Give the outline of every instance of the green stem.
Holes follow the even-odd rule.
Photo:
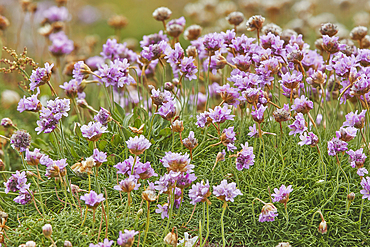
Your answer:
[[[146,243],[147,235],[149,230],[149,226],[150,220],[149,222],[150,216],[150,203],[151,202],[147,201],[147,217],[146,226],[145,233],[144,237],[143,246],[145,246],[145,241]]]
[[[201,247],[203,247],[205,245],[209,236],[210,231],[209,230],[209,204],[207,202],[203,202],[207,204],[207,232],[204,242],[203,246],[202,244]]]
[[[223,219],[225,211],[227,206],[227,202],[225,201],[222,207],[223,209],[222,208],[221,221],[221,231],[222,233],[223,247],[227,246],[226,245],[226,243],[224,231],[224,224]]]
[[[168,219],[166,227],[162,235],[162,239],[163,239],[169,228],[172,216],[173,211],[174,199],[174,192],[175,188],[174,190],[173,188],[170,194],[170,210]],[[174,188],[176,187],[176,180],[175,183]]]
[[[359,228],[361,228],[361,221],[363,209],[364,201],[364,199],[362,199],[360,212],[359,217]]]

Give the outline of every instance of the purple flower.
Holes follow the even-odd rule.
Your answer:
[[[151,145],[151,143],[146,139],[144,135],[140,135],[140,137],[136,136],[134,138],[130,137],[128,141],[126,141],[127,147],[132,154],[137,155],[143,154],[145,150],[149,149]]]
[[[223,45],[224,39],[223,41],[223,37],[221,34],[214,32],[216,33],[210,33],[205,35],[203,39],[203,44],[206,50],[209,51],[213,52],[219,50]]]
[[[68,99],[62,99],[56,98],[55,100],[51,100],[47,101],[47,105],[48,109],[50,109],[53,114],[59,114],[66,117],[68,116],[68,113],[67,113],[70,109],[70,100]]]
[[[114,242],[112,239],[110,242],[110,240],[106,238],[103,242],[99,242],[99,243],[95,245],[95,244],[90,243],[89,247],[111,247],[114,243]]]
[[[251,115],[252,115],[253,120],[257,122],[258,123],[262,123],[264,120],[264,113],[267,108],[267,106],[265,106],[261,105],[257,110],[252,111]]]
[[[68,39],[69,38],[65,35],[64,31],[61,31],[57,33],[53,33],[49,35],[49,38],[52,43],[49,47],[49,51],[55,56],[61,56],[65,54],[68,54],[74,50],[74,45],[73,41]]]
[[[361,185],[363,189],[361,190],[360,191],[361,194],[363,194],[362,199],[366,199],[366,197],[369,201],[370,199],[370,177],[366,177],[366,179],[364,178],[362,178],[361,183]]]
[[[292,110],[296,111],[298,113],[307,114],[312,108],[313,110],[313,102],[309,100],[303,95],[302,94],[301,98],[297,98],[294,100],[294,104],[292,106]]]
[[[34,151],[29,151],[29,149],[26,150],[25,161],[30,165],[38,165],[40,161],[40,160],[43,155],[40,151],[40,149],[36,148],[35,147]]]
[[[129,68],[130,64],[129,64],[127,59],[123,59],[122,61],[118,59],[116,59],[112,62],[111,60],[109,65],[105,64],[101,65],[98,70],[97,73],[102,79],[99,80],[103,82],[104,82],[106,87],[111,86],[118,87],[122,87],[125,85],[136,84],[136,82],[133,77],[129,74]]]
[[[221,140],[222,144],[226,146],[228,150],[229,151],[233,151],[237,148],[233,145],[236,139],[236,135],[234,131],[234,126],[233,126],[225,129],[224,129],[221,135]]]
[[[94,116],[94,120],[101,123],[103,125],[107,125],[111,120],[112,122],[112,119],[109,111],[102,107],[101,107],[97,115]]]
[[[64,22],[68,20],[70,16],[67,8],[63,6],[61,7],[53,6],[43,11],[43,16],[49,21],[47,22],[52,22],[50,23],[61,21],[59,22]]]
[[[217,186],[213,186],[213,194],[218,198],[221,200],[234,202],[234,198],[238,195],[243,195],[240,190],[236,188],[236,183],[233,182],[228,184],[226,179],[222,180],[220,185]]]
[[[174,185],[175,182],[181,174],[181,172],[175,172],[171,170],[170,171],[170,172],[165,174],[157,181],[155,181],[155,184],[154,188],[159,191],[159,194],[163,193],[170,194]]]
[[[193,182],[198,178],[192,173],[187,173],[186,175],[183,173],[182,173],[178,176],[176,186],[181,189],[182,189],[186,188],[190,186],[192,182]]]
[[[234,120],[234,116],[236,115],[231,115],[231,109],[229,109],[227,105],[222,106],[224,107],[218,106],[217,106],[213,109],[215,110],[209,109],[209,116],[212,120],[213,123],[223,123],[227,120]]]
[[[343,127],[348,126],[354,127],[360,129],[364,127],[365,119],[365,115],[367,110],[363,110],[360,114],[357,114],[358,111],[356,109],[355,113],[351,112],[346,115],[346,120],[343,124]]]
[[[207,124],[211,122],[212,120],[209,116],[209,112],[205,112],[203,113],[199,113],[201,114],[197,116],[197,120],[196,125],[201,128],[204,128]]]
[[[47,83],[50,79],[52,71],[51,71],[54,65],[55,64],[44,63],[45,68],[37,68],[37,69],[32,71],[32,73],[30,77],[30,82],[29,87],[30,85],[30,90],[34,91],[36,88]]]
[[[198,70],[196,66],[194,64],[195,59],[191,57],[184,57],[181,61],[180,66],[179,64],[180,70],[180,71],[184,76],[190,80],[197,79],[196,72],[197,74]]]
[[[30,146],[31,139],[31,135],[24,130],[18,130],[11,136],[10,141],[12,148],[18,150],[16,151],[22,152],[26,151]]]
[[[355,168],[356,167],[360,168],[363,167],[365,161],[367,157],[363,152],[363,148],[361,148],[355,151],[351,150],[350,150],[346,152],[349,156],[349,160],[351,163],[351,167]]]
[[[163,105],[163,103],[166,103],[170,101],[173,101],[173,97],[170,91],[164,90],[163,92],[158,89],[152,89],[151,92],[151,98],[154,104],[156,104],[158,106]]]
[[[189,155],[187,154],[182,155],[182,153],[174,153],[170,151],[169,152],[165,152],[165,156],[159,161],[163,164],[163,166],[170,170],[174,172],[185,172],[189,173],[192,172],[192,168],[194,168],[194,165],[191,165]]]
[[[347,146],[348,144],[348,143],[341,140],[337,137],[335,137],[330,141],[328,141],[328,154],[332,156],[334,156],[338,153],[348,150]]]
[[[74,68],[72,72],[73,76],[73,78],[79,82],[83,82],[81,81],[85,78],[86,74],[90,69],[84,62],[85,61],[79,61],[74,64]]]
[[[85,204],[90,208],[91,208],[95,209],[101,202],[105,200],[102,193],[98,195],[95,191],[91,190],[90,193],[87,193],[79,198],[84,201],[85,201]]]
[[[158,34],[152,34],[147,36],[145,35],[144,34],[143,39],[144,40],[140,41],[140,45],[143,49],[143,47],[147,47],[152,44],[157,44],[163,41],[167,42],[168,41],[168,37],[165,34],[164,35],[162,30],[160,30]]]
[[[32,195],[26,190],[24,191],[20,191],[19,195],[15,198],[14,197],[14,202],[24,205],[28,204],[32,199]]]
[[[168,43],[166,41],[162,41],[157,44],[150,45],[147,47],[143,47],[143,49],[140,54],[140,61],[146,64],[148,64],[152,61],[162,57],[165,55],[165,51],[170,48],[169,47]]]
[[[7,180],[8,181],[3,183],[5,187],[5,192],[7,195],[10,191],[13,192],[17,192],[18,190],[22,191],[26,191],[29,187],[30,184],[26,185],[27,179],[25,172],[20,172],[17,170],[15,174],[11,174],[13,175]]]
[[[292,186],[293,185],[289,185],[287,188],[285,185],[281,185],[280,189],[274,188],[274,192],[276,192],[270,195],[275,198],[272,199],[273,202],[278,202],[286,204],[289,199],[289,194],[293,191]]]
[[[241,54],[244,55],[249,53],[253,51],[257,46],[257,45],[253,43],[256,39],[254,38],[249,38],[245,35],[243,34],[239,37],[234,38],[236,39],[231,40],[232,45],[231,43],[230,47],[234,49],[237,54]]]
[[[94,160],[97,164],[101,164],[105,162],[107,162],[107,154],[104,152],[100,152],[96,147],[93,151],[93,156],[92,156]]]
[[[117,244],[121,246],[132,246],[134,242],[134,237],[139,233],[138,231],[130,230],[124,230],[124,235],[120,230],[119,233],[119,238],[117,240]]]
[[[163,206],[159,204],[157,206],[158,208],[154,211],[157,213],[161,213],[161,217],[162,219],[167,218],[169,217],[168,212],[168,205],[166,202]]]
[[[343,141],[348,142],[355,138],[357,133],[357,129],[353,127],[349,127],[345,128],[341,127],[339,131],[336,131],[336,137]]]
[[[130,63],[136,62],[137,58],[138,57],[136,53],[131,50],[127,48],[127,44],[126,43],[120,44],[122,43],[117,43],[117,39],[108,39],[106,43],[103,46],[102,52],[100,54],[104,58],[96,57],[99,59],[94,60],[95,66],[96,67],[89,65],[90,61],[86,60],[86,64],[90,67],[95,70],[97,69],[99,64],[103,64],[105,59],[109,59],[109,60],[113,61],[117,59],[121,60],[127,59]]]
[[[68,82],[66,82],[62,85],[60,85],[60,88],[64,89],[67,97],[71,98],[71,99],[75,98],[78,94],[78,92],[80,88],[81,83],[78,81],[74,79],[72,79]]]
[[[138,190],[141,184],[140,183],[139,184],[137,180],[134,176],[130,176],[124,180],[123,180],[118,184],[120,185],[115,185],[114,188],[115,190],[122,191],[128,193],[132,191],[133,190]]]
[[[250,167],[250,166],[254,165],[254,160],[255,156],[253,153],[253,147],[248,147],[248,143],[247,141],[244,145],[242,144],[241,143],[242,149],[239,153],[238,151],[236,162],[236,168],[240,171],[244,169],[249,169]]]
[[[182,142],[187,149],[192,150],[198,145],[198,140],[195,138],[194,133],[193,131],[190,131],[188,137],[183,139]]]
[[[340,44],[338,41],[339,37],[335,36],[331,37],[327,35],[324,35],[322,36],[323,40],[323,47],[328,53],[333,54],[337,52],[345,49],[346,47],[346,45],[344,44]]]
[[[362,167],[363,168],[359,168],[357,171],[357,174],[362,177],[366,175],[364,174],[368,174],[368,172],[366,168]]]
[[[232,61],[237,68],[242,71],[248,71],[252,62],[249,56],[245,55],[236,55],[233,59],[232,57]],[[236,86],[235,83],[234,85]]]
[[[82,136],[86,138],[87,140],[92,141],[96,141],[100,138],[102,134],[107,132],[107,127],[105,127],[99,122],[89,122],[89,124],[87,125],[83,125],[81,128]]]
[[[240,97],[239,90],[238,88],[230,87],[230,85],[228,84],[223,85],[225,86],[221,86],[216,89],[216,92],[219,93],[224,102],[235,107],[237,107],[240,103],[239,99]]]
[[[134,176],[138,179],[147,179],[153,176],[158,176],[158,175],[152,167],[151,168],[150,162],[143,163],[139,162],[137,162],[137,163],[134,167]]]
[[[297,134],[301,134],[305,131],[307,130],[306,123],[302,113],[297,113],[296,117],[295,118],[295,122],[294,120],[293,124],[288,126],[288,127],[293,130],[289,132],[289,135],[293,135],[294,133],[294,137]]]
[[[365,75],[363,75],[360,77],[354,82],[352,87],[351,88],[350,95],[353,96],[363,95],[369,92],[370,90],[370,82],[369,78]]]
[[[176,111],[175,102],[171,100],[163,104],[159,109],[157,113],[154,114],[159,114],[162,118],[169,121],[176,115]]]
[[[130,157],[122,162],[120,162],[113,166],[115,168],[119,171],[117,171],[118,174],[122,174],[128,176],[131,174],[132,167],[134,162],[134,157],[130,156]],[[133,167],[136,167],[140,160],[139,156],[138,158],[137,156],[135,166]]]
[[[85,63],[90,67],[92,71],[98,70],[99,66],[102,66],[100,65],[104,64],[104,58],[99,56],[95,56],[91,57],[88,57],[90,58],[86,59]],[[103,46],[104,48],[104,45]]]
[[[261,213],[259,217],[259,222],[274,221],[276,216],[278,216],[277,209],[272,203],[266,203],[263,207],[261,211]]]
[[[37,120],[37,123],[38,127],[34,129],[39,132],[36,133],[38,134],[42,133],[40,132],[48,133],[52,132],[56,127],[63,115],[61,113],[53,114],[52,110],[51,110],[48,108],[43,107],[40,112],[40,120]]]
[[[179,68],[180,67],[178,67],[182,59],[184,58],[185,54],[183,48],[182,48],[180,43],[176,43],[175,45],[175,49],[172,49],[172,48],[168,46],[166,50],[164,52],[166,56],[164,57],[171,66],[173,70],[173,71],[175,75],[177,71],[178,73]]]
[[[295,69],[292,74],[290,72],[286,72],[288,73],[282,75],[282,79],[280,82],[282,85],[289,89],[293,89],[298,87],[299,84],[302,80],[303,76],[300,72],[296,72]]]
[[[37,98],[37,95],[33,95],[31,96],[26,98],[25,96],[19,101],[17,109],[20,112],[27,111],[31,111],[36,112],[40,110],[42,106],[40,102]]]
[[[253,126],[249,126],[249,129],[250,133],[249,131],[248,136],[253,137],[258,137],[258,131],[256,125],[257,124],[253,124]]]
[[[52,177],[57,178],[65,176],[67,171],[65,169],[68,164],[66,161],[68,160],[66,159],[59,159],[61,160],[56,160],[51,163],[47,163],[46,173],[45,176],[46,176],[50,179]]]
[[[280,37],[275,35],[270,32],[266,35],[261,36],[261,46],[265,49],[271,49],[274,55],[281,55],[283,51],[284,40],[280,40]]]
[[[198,202],[205,202],[209,200],[207,198],[211,195],[210,188],[208,180],[207,181],[205,184],[204,181],[202,181],[192,185],[192,187],[189,191],[189,196],[191,200],[191,202],[190,203],[194,205]]]
[[[306,132],[302,133],[304,134],[300,134],[300,137],[301,141],[297,143],[301,146],[306,145],[312,146],[313,147],[317,145],[319,140],[318,141],[318,137],[312,132],[308,132],[308,136]]]

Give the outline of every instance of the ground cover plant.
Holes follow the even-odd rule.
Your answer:
[[[128,20],[123,16],[112,16],[108,22],[115,32],[115,37],[105,38],[102,47],[96,47],[96,39],[80,49],[68,35],[74,27],[69,25],[71,14],[66,1],[58,0],[55,5],[45,9],[39,32],[46,40],[43,56],[51,58],[39,63],[25,50],[20,51],[21,24],[15,44],[6,42],[6,31],[11,22],[4,16],[0,16],[3,48],[1,61],[2,85],[18,83],[22,98],[18,99],[11,90],[2,92],[1,128],[0,141],[1,152],[0,169],[2,184],[0,191],[0,246],[254,246],[369,246],[370,180],[368,172],[370,142],[370,49],[370,37],[365,26],[357,26],[344,38],[338,35],[338,26],[329,22],[322,23],[318,29],[320,36],[312,47],[293,29],[282,29],[274,23],[267,23],[264,16],[251,14],[249,18],[231,8],[225,19],[232,27],[223,31],[212,32],[212,25],[187,25],[184,17],[174,16],[168,7],[158,7],[151,16],[162,25],[162,29],[141,38],[139,50],[129,41],[119,41]],[[204,1],[186,7],[188,15],[194,7],[212,12],[212,1]],[[32,1],[20,1],[24,15],[37,13],[37,9]],[[277,18],[266,6],[267,18]],[[199,12],[190,16],[201,23]],[[17,107],[6,106],[13,97]]]

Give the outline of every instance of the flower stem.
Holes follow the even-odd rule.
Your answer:
[[[221,229],[222,235],[223,245],[221,246],[225,247],[226,245],[224,230],[224,224],[223,219],[225,211],[227,206],[227,202],[225,201],[222,207],[223,209],[222,208],[221,221]]]
[[[149,222],[150,216],[150,203],[151,202],[147,201],[147,217],[146,226],[145,233],[144,237],[143,246],[145,246],[145,243],[146,241],[149,228],[149,226],[150,220]]]

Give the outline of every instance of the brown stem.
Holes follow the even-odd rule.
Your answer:
[[[101,215],[101,219],[98,232],[97,242],[99,242],[101,231],[103,219],[103,213]],[[102,205],[102,209],[103,208],[103,204],[100,205]],[[101,210],[103,211],[103,209]]]
[[[191,215],[187,223],[183,226],[181,226],[185,228],[186,226],[191,220],[196,208],[196,204],[195,204]]]
[[[317,128],[316,124],[312,117],[310,113],[309,112],[307,113],[310,120],[314,126],[316,128]]]
[[[50,88],[53,96],[57,97],[57,94],[50,82],[48,80],[47,84]]]

